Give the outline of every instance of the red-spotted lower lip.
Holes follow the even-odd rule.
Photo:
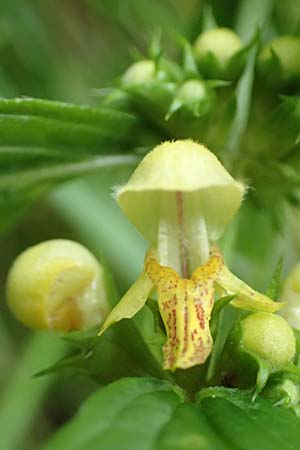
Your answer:
[[[180,277],[173,269],[160,265],[155,257],[153,252],[149,251],[145,261],[145,271],[156,287],[158,294],[158,302],[160,313],[164,323],[167,335],[167,341],[163,348],[164,358],[164,369],[173,371],[178,368],[185,369],[199,364],[203,364],[211,353],[213,342],[210,332],[209,323],[214,301],[214,284],[212,278],[207,277],[205,272],[200,271],[189,279]]]
[[[148,251],[145,261],[145,271],[158,291],[158,302],[160,313],[164,323],[167,335],[167,341],[163,349],[164,355],[164,369],[169,370],[174,370],[178,368],[188,368],[205,362],[211,352],[213,344],[209,326],[210,319],[214,301],[215,286],[218,285],[228,293],[237,294],[231,303],[238,308],[273,312],[279,309],[280,305],[262,294],[256,291],[232,274],[224,263],[222,256],[216,247],[212,247],[211,255],[207,263],[197,268],[189,278],[183,278],[172,268],[160,265],[153,250]]]
[[[164,366],[166,370],[186,369],[204,363],[212,351],[213,342],[210,330],[210,319],[214,303],[215,286],[221,287],[225,293],[234,294],[234,298],[229,301],[232,305],[242,309],[272,312],[276,311],[282,306],[256,291],[232,274],[226,266],[222,256],[216,247],[212,247],[210,257],[206,263],[201,265],[193,272],[189,278],[184,278],[173,268],[161,264],[155,251],[151,248],[146,255],[143,273],[107,317],[99,334],[101,334],[114,323],[126,318],[131,318],[143,308],[153,289],[157,289],[159,310],[165,327],[167,338],[166,343],[163,348],[164,358]]]

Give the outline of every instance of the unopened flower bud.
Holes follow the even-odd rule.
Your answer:
[[[202,116],[208,113],[211,109],[214,103],[215,99],[215,94],[214,90],[208,87],[203,81],[196,79],[191,79],[186,81],[182,84],[178,90],[177,94],[172,103],[170,107],[169,111],[167,115],[167,119],[173,115],[177,111],[181,109],[188,112],[192,113],[193,116],[198,117]]]
[[[44,242],[25,250],[14,262],[9,272],[7,282],[7,301],[9,307],[18,320],[30,328],[66,331],[74,329],[84,329],[102,323],[109,311],[104,280],[103,268],[92,254],[80,244],[69,240],[58,239]]]
[[[214,77],[222,77],[226,72],[227,66],[232,58],[242,47],[242,43],[238,35],[233,30],[226,28],[218,28],[205,31],[204,33],[200,34],[194,44],[194,51],[195,57],[199,65],[201,71],[205,76]]]
[[[280,82],[299,81],[300,73],[300,38],[295,36],[282,36],[271,40],[261,51],[258,60],[258,67],[260,72],[264,77],[276,82]]]
[[[295,355],[296,345],[295,337],[292,329],[289,325],[287,321],[278,315],[265,312],[257,312],[248,316],[241,321],[242,333],[242,345],[246,351],[247,350],[268,362],[274,367],[284,366],[292,361]]]
[[[127,69],[122,78],[123,85],[128,85],[139,84],[147,82],[153,80],[155,77],[155,65],[154,61],[150,60],[143,60],[137,62],[133,64]]]

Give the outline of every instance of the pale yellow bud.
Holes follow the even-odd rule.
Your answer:
[[[261,70],[265,70],[267,76],[275,79],[280,77],[286,80],[295,79],[299,81],[300,71],[300,38],[296,36],[281,36],[274,39],[265,46],[260,53],[258,63]],[[280,74],[272,73],[272,67],[267,64],[271,62],[274,55],[277,57],[282,73]]]
[[[232,57],[242,48],[242,43],[239,37],[233,30],[226,28],[217,28],[206,31],[200,35],[195,42],[194,46],[194,50],[195,56],[200,65],[202,61],[205,62],[206,57],[210,54],[214,56],[221,67],[224,68]]]
[[[15,260],[9,272],[7,282],[7,301],[9,307],[18,320],[28,327],[39,329],[49,329],[65,331],[73,329],[84,329],[101,323],[109,312],[105,289],[103,268],[92,254],[84,246],[69,240],[58,239],[41,243],[26,250]]]
[[[246,317],[242,322],[242,340],[244,348],[249,351],[270,362],[272,366],[276,367],[285,365],[291,362],[295,356],[296,346],[295,336],[292,329],[286,320],[277,315],[266,312],[257,312]]]
[[[148,81],[152,81],[155,77],[155,63],[151,60],[143,60],[137,62],[133,64],[127,69],[122,78],[122,82],[126,85],[130,85],[143,83]]]

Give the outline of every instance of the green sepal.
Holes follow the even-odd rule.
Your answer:
[[[183,63],[182,61],[183,73],[184,79],[197,78],[202,78],[197,65],[193,52],[191,44],[185,39],[181,36],[180,40],[183,47]]]
[[[206,55],[202,57],[202,59],[200,63],[198,61],[198,65],[200,70],[201,75],[205,78],[218,78],[222,75],[223,69],[220,63],[217,58],[214,54],[213,52],[207,52],[207,54]]]
[[[269,285],[265,293],[265,295],[272,299],[276,301],[277,298],[280,290],[281,282],[281,277],[283,266],[283,257],[281,256],[278,260],[272,277]]]
[[[213,339],[215,340],[216,337],[219,331],[219,330],[221,315],[225,306],[227,306],[230,302],[236,296],[234,295],[229,295],[222,297],[215,302],[214,307],[212,313],[210,324],[210,328]]]
[[[166,122],[167,121],[178,112],[181,111],[181,115],[178,119],[183,123],[188,120],[192,120],[199,119],[209,114],[216,105],[216,96],[215,91],[204,82],[200,80],[194,79],[196,80],[190,79],[185,82],[178,90],[177,93],[172,102],[165,117]],[[198,97],[196,91],[192,97],[189,92],[187,95],[182,89],[185,84],[192,83],[197,83],[198,81],[203,84],[204,96]]]
[[[154,321],[154,336],[152,340],[153,341],[152,343],[156,345],[161,349],[164,344],[165,344],[166,338],[166,334],[165,329],[160,313],[158,303],[157,301],[150,298],[149,298],[146,303],[146,304],[152,312]]]
[[[274,406],[280,406],[284,408],[291,409],[298,415],[300,411],[300,388],[299,377],[298,379],[292,376],[286,372],[282,372],[274,375],[270,380],[267,386],[264,390],[262,394],[266,398],[270,399]]]
[[[161,42],[161,38],[162,32],[160,28],[156,28],[153,33],[151,38],[149,47],[148,52],[148,57],[156,62],[160,59],[163,53]]]
[[[226,68],[225,67],[224,79],[229,80],[234,80],[241,74],[243,70],[246,65],[249,55],[250,50],[259,43],[260,39],[260,35],[259,31],[256,31],[251,39],[248,44],[244,45],[241,49],[234,54],[228,62]]]
[[[263,60],[258,60],[257,67],[258,65],[258,72],[261,78],[264,79],[268,80],[268,83],[276,84],[280,83],[279,82],[282,78],[282,72],[283,74],[282,66],[278,57],[275,51],[271,47],[270,51],[271,53],[271,57],[267,59]]]
[[[232,84],[231,81],[226,80],[212,79],[206,81],[206,86],[210,88],[220,88],[229,86]]]
[[[150,345],[142,336],[134,321],[127,321],[126,320],[118,323],[104,334],[106,335],[100,337],[95,334],[99,331],[93,328],[84,332],[71,332],[68,336],[64,338],[70,345],[69,352],[62,358],[52,365],[34,375],[38,377],[62,371],[67,373],[74,374],[74,371],[93,378],[98,384],[106,384],[123,377],[148,375],[160,378],[171,378],[168,374],[161,369],[161,365],[154,357]]]
[[[258,370],[257,369],[256,383],[255,385],[253,394],[252,398],[253,402],[256,398],[262,391],[265,387],[269,379],[272,372],[272,370],[271,366],[267,361],[248,351],[244,349],[243,351],[251,357],[256,361]]]
[[[206,31],[211,29],[218,28],[218,24],[216,19],[214,15],[212,5],[206,4],[204,4],[202,10],[202,32]]]
[[[138,111],[141,115],[147,118],[154,124],[164,128],[165,118],[176,91],[176,84],[173,82],[163,82],[156,80],[147,83],[128,86],[123,87],[124,91],[129,94],[133,108]]]

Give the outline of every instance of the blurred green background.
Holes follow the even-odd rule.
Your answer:
[[[136,277],[141,267],[145,245],[116,207],[110,195],[112,176],[108,169],[101,175],[67,183],[34,206],[20,223],[5,233],[0,239],[0,294],[1,300],[0,329],[0,450],[23,450],[36,448],[56,428],[72,416],[82,401],[97,386],[82,373],[72,377],[67,374],[31,379],[32,375],[58,359],[64,352],[64,343],[57,338],[29,333],[8,313],[5,304],[5,280],[8,269],[14,258],[25,248],[43,240],[59,237],[73,238],[87,245],[112,268],[120,292],[124,291]],[[5,97],[27,96],[97,105],[102,94],[136,57],[146,53],[150,37],[156,28],[162,28],[164,46],[168,54],[175,56],[178,51],[176,38],[179,33],[193,41],[199,32],[203,1],[197,0],[0,0],[0,96]],[[271,10],[272,20],[265,31],[270,35],[292,31],[299,27],[300,1],[295,0],[277,1],[264,0],[248,2],[233,0],[210,1],[219,25],[233,26],[247,37],[252,30],[257,9]],[[286,264],[289,268],[300,256],[299,219],[296,214],[291,214],[289,229],[293,240],[280,239],[274,254],[278,255],[284,247]],[[272,271],[276,263],[274,258],[274,266],[267,268],[264,273],[249,272],[249,265],[239,270],[258,287]],[[128,167],[113,173],[113,184],[120,184],[126,180],[133,167]],[[249,23],[239,20],[241,8],[249,8]],[[268,239],[268,226],[264,238]]]
[[[91,177],[87,180],[69,183],[35,205],[18,225],[9,230],[0,239],[0,294],[1,300],[0,335],[0,450],[21,450],[35,448],[56,428],[72,416],[85,397],[96,388],[96,384],[84,375],[70,376],[70,374],[33,379],[33,375],[63,355],[65,345],[59,338],[42,333],[30,333],[11,316],[5,305],[5,281],[8,269],[15,257],[25,248],[38,242],[56,237],[64,237],[79,240],[89,246],[97,255],[105,258],[110,264],[122,290],[126,289],[138,273],[143,257],[145,245],[118,211],[111,197],[111,175],[109,171],[102,177]],[[110,0],[0,0],[0,96],[5,97],[35,97],[95,105],[99,102],[100,90],[110,86],[135,58],[146,51],[150,37],[156,27],[162,27],[169,53],[174,53],[175,44],[170,38],[179,32],[187,35],[191,33],[199,20],[200,2],[193,0],[184,1]],[[127,168],[114,175],[115,184],[125,181],[132,168]],[[99,196],[104,200],[99,205]]]

